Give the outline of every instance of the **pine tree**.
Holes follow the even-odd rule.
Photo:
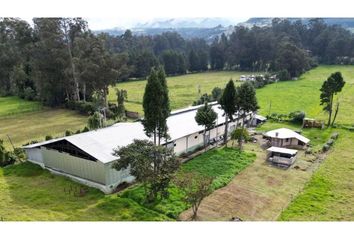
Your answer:
[[[161,106],[160,104],[161,111],[161,115],[159,116],[158,131],[158,145],[160,145],[161,138],[163,138],[167,139],[168,137],[167,131],[168,131],[167,123],[167,119],[169,116],[171,111],[170,107],[170,103],[168,94],[168,90],[165,73],[162,67],[161,66],[158,70],[157,75],[158,81],[160,82],[161,88],[161,95],[158,96],[161,98]]]
[[[199,126],[200,125],[204,126],[204,130],[203,134],[204,140],[204,147],[206,151],[206,132],[215,126],[215,122],[217,117],[217,114],[207,102],[205,102],[204,106],[200,107],[197,111],[195,118],[195,119]],[[210,133],[209,136],[210,138]]]
[[[170,113],[170,107],[169,102],[168,91],[165,74],[162,68],[157,69],[159,70],[152,69],[151,74],[149,75],[145,90],[143,101],[144,118],[142,122],[144,126],[145,133],[149,136],[153,136],[154,144],[160,145],[161,138],[168,138],[167,131],[167,123],[166,121]]]
[[[220,99],[220,104],[225,113],[225,124],[224,139],[224,143],[225,145],[227,141],[228,131],[228,124],[229,120],[233,120],[233,116],[236,112],[237,111],[235,103],[236,101],[236,91],[234,83],[232,79],[227,83],[227,84],[223,93]]]
[[[155,69],[152,69],[150,75],[148,76],[147,83],[145,87],[145,90],[143,100],[144,119],[142,121],[146,135],[150,137],[153,136],[153,140],[154,144],[156,144],[157,136],[157,130],[156,132],[158,122],[159,108],[159,101],[158,94],[160,91],[160,84],[157,77],[157,73]]]
[[[245,82],[239,87],[238,94],[239,106],[241,110],[242,126],[242,131],[240,132],[244,132],[244,126],[245,118],[249,112],[254,112],[259,108],[256,97],[256,92],[251,82]],[[240,134],[239,143],[240,148],[242,148],[242,146],[243,134]]]
[[[340,72],[336,72],[332,74],[328,77],[328,78],[323,84],[320,90],[321,92],[320,98],[321,100],[321,105],[324,105],[323,111],[324,110],[329,113],[329,116],[327,125],[328,127],[332,124],[331,123],[333,108],[333,99],[336,94],[341,91],[345,84],[345,82]],[[334,124],[335,118],[333,119],[332,125]],[[337,115],[338,111],[337,109],[336,112],[335,116]]]

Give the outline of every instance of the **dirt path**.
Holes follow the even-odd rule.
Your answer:
[[[261,150],[257,144],[250,144],[245,146],[245,151],[254,151],[257,155],[255,162],[238,175],[226,186],[213,192],[210,196],[203,200],[198,213],[198,220],[229,220],[233,217],[238,217],[244,220],[276,220],[282,211],[304,186],[311,176],[313,171],[313,156],[304,156],[303,152],[300,152],[297,160],[293,167],[287,170],[281,169],[268,165],[265,161],[265,151]],[[180,215],[180,219],[187,220],[191,217],[191,208]]]

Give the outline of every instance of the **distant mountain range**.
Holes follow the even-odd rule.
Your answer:
[[[154,35],[169,31],[174,31],[179,33],[183,37],[188,39],[195,38],[202,38],[209,42],[211,42],[215,37],[224,33],[228,35],[232,32],[235,25],[239,25],[248,27],[252,27],[253,25],[260,26],[269,26],[273,18],[251,18],[244,22],[239,22],[239,21],[226,18],[172,18],[170,19],[157,19],[142,23],[139,23],[129,29],[136,35]],[[327,24],[337,24],[354,32],[354,18],[323,18]],[[127,30],[123,28],[111,28],[113,29],[96,30],[95,33],[105,32],[114,35],[121,35]],[[289,20],[293,21],[300,20],[307,21],[311,18],[288,18]]]
[[[353,29],[354,27],[354,18],[322,18],[325,22],[326,23],[330,25],[339,25],[345,28],[349,29]],[[249,27],[252,27],[253,25],[260,26],[269,26],[271,23],[273,18],[250,18],[250,19],[243,23],[238,24],[241,25]],[[306,23],[312,18],[287,18],[288,20],[293,21],[301,20]]]

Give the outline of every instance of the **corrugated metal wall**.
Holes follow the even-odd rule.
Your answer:
[[[105,164],[106,185],[117,185],[124,182],[130,183],[130,182],[134,181],[135,178],[134,177],[130,175],[130,173],[129,169],[118,171],[112,168],[113,163],[114,162]]]
[[[37,162],[42,164],[43,162],[43,160],[41,150],[40,148],[29,148],[31,149],[26,149],[26,154],[29,160],[34,161],[32,162]]]
[[[105,169],[104,164],[98,161],[96,162],[88,160],[75,157],[69,154],[53,150],[46,149],[45,147],[41,147],[43,159],[45,166],[56,170],[71,174],[72,175],[86,179],[97,183],[106,184]]]

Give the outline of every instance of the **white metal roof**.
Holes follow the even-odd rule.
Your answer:
[[[259,119],[261,121],[265,121],[268,119],[266,117],[256,114],[254,116],[255,119]]]
[[[42,146],[47,144],[65,139],[66,140],[100,161],[106,163],[116,160],[118,158],[112,155],[114,148],[125,146],[133,142],[134,139],[150,139],[145,134],[143,126],[140,122],[135,122],[131,123],[118,123],[108,127],[92,131],[87,132],[64,137],[29,145],[23,147],[26,149]],[[168,131],[170,137],[169,142],[191,134],[204,130],[204,127],[197,124],[194,118],[196,114],[197,110],[200,106],[186,108],[172,112],[170,117],[167,119]],[[224,112],[220,107],[220,105],[213,104],[212,108],[218,114],[217,125],[225,122]]]
[[[298,151],[296,150],[284,148],[276,147],[271,147],[267,149],[267,151],[281,153],[293,155],[297,153]]]
[[[307,144],[310,140],[307,138],[299,134],[292,130],[285,128],[280,128],[275,130],[269,131],[265,134],[265,135],[272,138],[286,139],[287,138],[295,138]]]

